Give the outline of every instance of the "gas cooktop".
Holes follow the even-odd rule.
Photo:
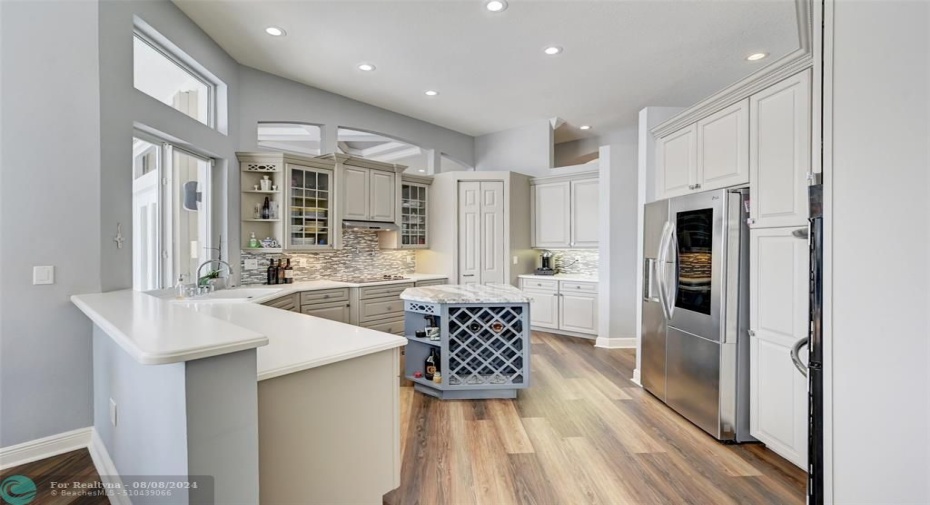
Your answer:
[[[381,282],[388,281],[393,281],[408,280],[408,278],[401,275],[382,275],[384,276],[361,277],[349,277],[341,279],[344,282],[360,284]]]

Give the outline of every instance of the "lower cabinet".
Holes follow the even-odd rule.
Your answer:
[[[532,300],[530,306],[530,321],[533,329],[560,330],[567,333],[596,336],[598,324],[598,284],[594,282],[560,281],[555,279],[521,278],[521,288]]]
[[[808,301],[809,255],[807,242],[800,232],[806,228],[778,228],[752,229],[750,235],[750,433],[772,450],[801,468],[807,468],[807,380],[795,367],[790,357],[790,350],[793,344],[808,335]],[[807,363],[807,354],[802,352],[801,359]]]
[[[350,323],[350,304],[347,302],[337,302],[337,303],[306,305],[301,306],[301,313],[330,320],[346,323]]]

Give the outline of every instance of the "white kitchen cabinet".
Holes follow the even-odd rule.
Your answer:
[[[566,181],[562,175],[555,182],[548,178],[539,178],[534,180],[532,196],[533,204],[533,248],[597,248],[599,243],[599,180],[589,172],[578,177]]]
[[[343,194],[343,219],[367,221],[394,222],[396,213],[396,174],[388,171],[344,165],[342,169]]]
[[[524,288],[524,291],[532,300],[530,304],[530,320],[531,326],[535,328],[558,329],[559,313],[559,296],[558,292],[543,290],[535,290],[528,288]]]
[[[690,193],[694,189],[697,167],[697,125],[693,124],[664,137],[657,139],[656,144],[656,199],[665,199]]]
[[[370,213],[369,185],[370,183],[369,170],[364,168],[350,167],[343,167],[343,218],[353,220],[368,220]]]
[[[570,181],[542,184],[538,184],[533,187],[534,207],[534,247],[541,248],[568,248],[571,240],[571,202],[571,185]]]
[[[459,284],[472,284],[503,283],[505,278],[504,265],[506,258],[504,246],[504,183],[499,181],[460,181],[459,186]]]
[[[656,143],[656,199],[664,199],[691,193],[742,185],[750,183],[749,158],[749,101],[746,99],[721,110],[689,126],[658,139]]]
[[[749,101],[746,99],[697,122],[697,171],[694,183],[700,186],[694,189],[702,191],[725,188],[749,183],[749,127]]]
[[[521,277],[520,287],[531,298],[530,307],[530,320],[532,329],[557,330],[554,332],[586,337],[596,335],[598,326],[598,284],[594,282],[565,281],[536,277]]]
[[[396,175],[390,172],[373,170],[370,173],[370,220],[377,221],[393,222],[395,219]]]
[[[810,70],[789,78],[750,97],[750,142],[751,204],[750,217],[753,228],[805,225],[808,215],[807,177],[811,170],[811,159]]]
[[[597,293],[581,293],[567,292],[563,289],[560,293],[560,306],[559,310],[560,318],[560,329],[576,332],[589,334],[593,334],[597,333],[598,297]]]
[[[806,229],[795,227],[754,229],[750,233],[750,432],[772,450],[800,467],[805,468],[807,457],[807,381],[794,367],[788,351],[795,342],[808,335],[808,248],[806,239],[793,234]]]

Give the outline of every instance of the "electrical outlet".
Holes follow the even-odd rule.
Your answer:
[[[253,270],[258,269],[258,260],[256,259],[246,259],[244,262],[244,268],[247,270]]]
[[[109,403],[109,415],[112,426],[117,426],[118,419],[117,412],[117,405],[114,399],[110,398]]]
[[[518,263],[518,256],[513,256],[513,265],[517,265]]]
[[[47,285],[54,284],[54,266],[33,266],[33,285]]]

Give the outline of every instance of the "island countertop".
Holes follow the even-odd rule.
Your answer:
[[[509,285],[492,283],[483,285],[475,284],[471,285],[440,285],[409,288],[402,292],[401,299],[408,301],[414,301],[430,303],[446,304],[481,303],[528,303],[532,300],[519,289]]]

